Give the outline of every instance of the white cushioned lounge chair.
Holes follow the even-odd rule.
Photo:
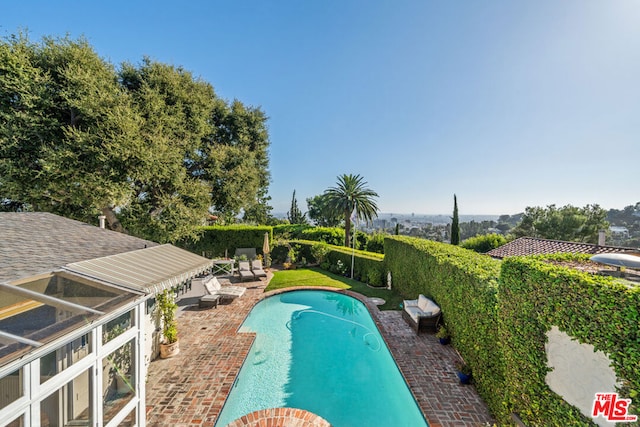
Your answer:
[[[216,306],[218,301],[228,301],[242,296],[246,292],[246,288],[239,286],[222,286],[216,277],[212,275],[209,275],[202,278],[194,279],[193,278],[192,285],[194,281],[201,281],[205,290],[205,294],[200,299],[200,306]]]
[[[254,274],[251,270],[250,264],[249,261],[239,261],[239,267],[238,269],[240,276],[241,281],[249,280],[253,280],[254,278]]]
[[[433,301],[420,294],[417,300],[404,300],[402,315],[403,319],[418,333],[426,331],[430,331],[435,332],[441,317],[441,308]]]
[[[265,277],[267,277],[267,273],[263,270],[262,266],[262,262],[258,259],[251,261],[251,269],[253,273],[256,278]]]

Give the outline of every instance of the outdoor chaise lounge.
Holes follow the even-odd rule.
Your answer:
[[[251,270],[250,264],[249,261],[239,261],[238,265],[239,265],[238,271],[239,271],[241,281],[249,280],[253,280],[254,278],[254,274]]]
[[[417,334],[424,331],[436,331],[441,315],[441,308],[433,301],[420,294],[417,300],[404,300],[402,315],[403,319],[415,330]]]
[[[263,270],[261,261],[258,259],[251,261],[251,269],[253,273],[256,278],[265,277],[267,277],[267,273]]]
[[[241,296],[246,292],[246,288],[239,286],[222,286],[216,277],[212,275],[209,275],[202,278],[192,279],[195,281],[201,281],[205,290],[205,295],[202,296],[199,303],[200,307],[206,307],[217,306],[219,301],[232,300]]]

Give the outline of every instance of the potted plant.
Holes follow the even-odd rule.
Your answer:
[[[455,367],[461,384],[469,384],[471,380],[472,372],[470,366],[463,361],[459,361],[455,363]]]
[[[447,328],[443,325],[439,327],[439,328],[435,335],[439,340],[440,344],[445,345],[449,343],[450,341],[450,336]]]
[[[174,293],[170,290],[166,290],[157,296],[158,307],[162,331],[162,341],[160,344],[160,358],[166,358],[174,356],[179,353],[179,346],[176,315],[177,305],[174,300]]]

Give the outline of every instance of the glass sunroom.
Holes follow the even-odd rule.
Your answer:
[[[144,385],[145,371],[143,339],[146,294],[66,272],[61,271],[27,278],[9,283],[0,283],[0,426],[89,426],[144,425]]]

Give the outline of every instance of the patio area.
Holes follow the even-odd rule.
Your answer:
[[[255,303],[265,295],[264,290],[273,274],[269,272],[266,280],[241,283],[248,288],[246,294],[229,304],[207,309],[198,309],[198,297],[204,294],[204,290],[195,287],[180,297],[178,320],[179,325],[180,353],[175,357],[168,359],[157,359],[150,364],[146,386],[146,408],[147,426],[213,426],[254,339],[252,333],[236,333],[239,327]],[[360,297],[369,309],[426,418],[431,426],[472,426],[491,425],[495,422],[473,386],[460,384],[453,368],[457,355],[451,346],[441,346],[433,334],[416,335],[402,319],[400,311],[379,311],[375,304]],[[267,424],[264,418],[253,417],[243,425],[275,425],[314,425],[301,420],[297,424],[285,423]]]

